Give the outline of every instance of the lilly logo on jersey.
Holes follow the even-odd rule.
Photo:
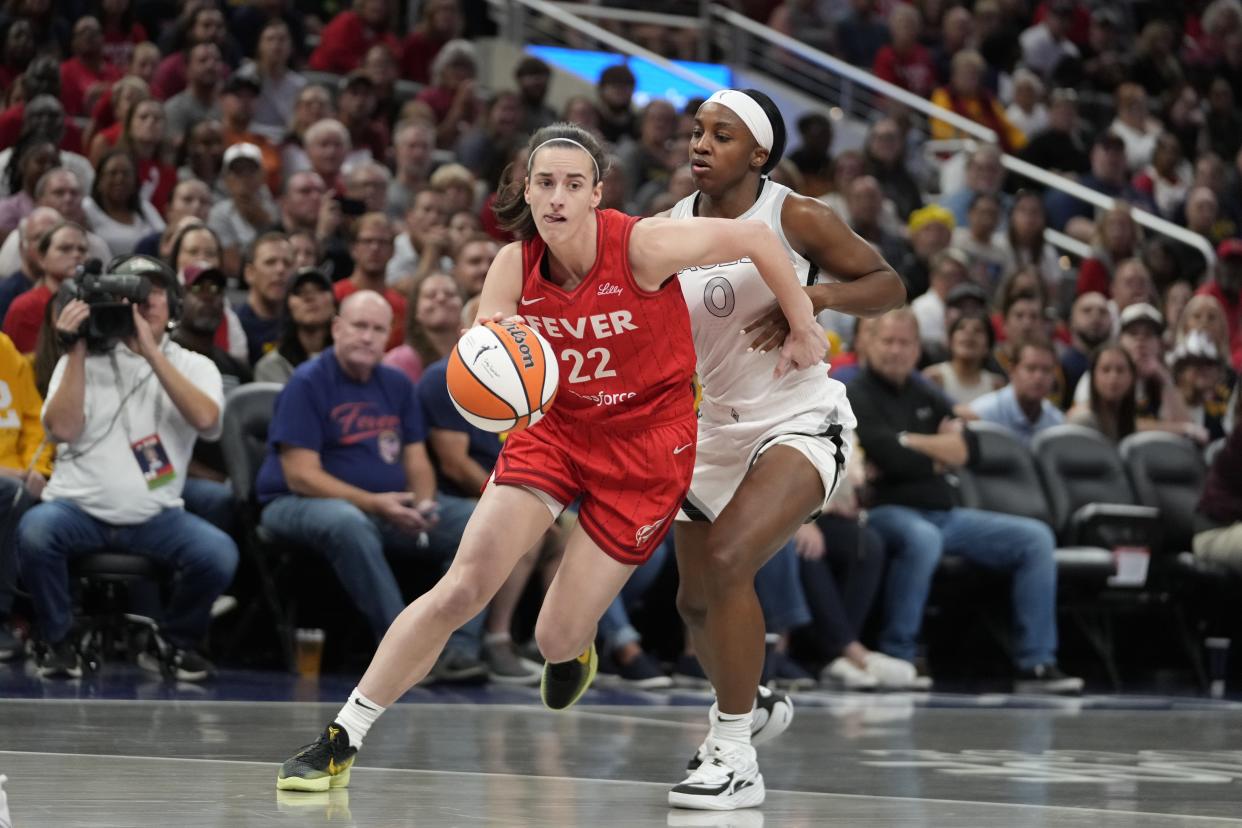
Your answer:
[[[635,532],[635,546],[642,547],[651,539],[655,533],[663,524],[667,518],[662,518],[651,524],[642,526]]]
[[[609,282],[604,282],[598,286],[597,296],[620,295],[623,293],[623,289]]]

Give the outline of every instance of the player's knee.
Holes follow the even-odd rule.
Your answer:
[[[701,627],[706,623],[707,605],[702,596],[691,590],[686,588],[684,584],[679,588],[676,600],[677,609],[683,621],[687,626],[696,628]]]
[[[478,579],[450,571],[443,578],[434,591],[436,595],[436,611],[439,616],[459,626],[470,620],[483,610],[492,597],[491,593]]]
[[[752,560],[747,549],[738,544],[726,542],[712,546],[709,555],[709,564],[705,571],[705,575],[712,587],[710,592],[715,593],[719,588],[740,584],[752,584],[757,570],[756,562]]]
[[[572,628],[568,625],[541,617],[536,625],[535,634],[536,643],[545,660],[551,663],[565,662],[577,657],[589,646],[592,633]]]

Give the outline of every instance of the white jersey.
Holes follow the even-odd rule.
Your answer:
[[[853,429],[855,422],[843,384],[829,378],[827,364],[819,364],[775,379],[772,374],[780,356],[777,349],[764,354],[746,352],[753,338],[739,332],[776,305],[776,300],[749,257],[735,262],[689,268],[678,273],[691,320],[699,380],[702,386],[704,408],[723,411],[735,422],[799,421],[795,430],[809,429],[822,422]],[[792,249],[783,231],[780,212],[791,189],[766,179],[757,201],[737,219],[762,221],[773,229],[782,242],[802,284],[813,284],[823,276],[812,274],[813,264]],[[692,218],[698,192],[678,202],[670,212],[671,219]]]

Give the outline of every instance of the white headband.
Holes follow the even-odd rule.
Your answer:
[[[742,92],[730,89],[722,89],[710,96],[704,103],[717,103],[729,109],[737,115],[749,129],[757,143],[765,149],[771,151],[774,140],[772,123],[762,108],[754,99]]]
[[[585,146],[573,139],[566,137],[555,137],[541,143],[532,150],[528,158],[528,176],[530,175],[533,159],[536,153],[545,146],[551,143],[561,142],[570,144],[584,151],[592,161],[595,171],[595,179],[597,182],[601,180],[600,170],[593,154]]]

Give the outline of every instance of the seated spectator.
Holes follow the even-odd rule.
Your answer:
[[[850,182],[846,197],[850,227],[880,253],[886,261],[894,262],[902,260],[908,248],[899,235],[890,232],[884,221],[885,196],[876,179],[868,175],[862,175]]]
[[[163,105],[158,100],[148,99],[140,102],[130,109],[123,124],[121,135],[116,146],[129,152],[136,163],[140,198],[155,207],[162,215],[178,179],[176,171],[165,159],[169,156],[166,141],[166,119]]]
[[[192,60],[190,53],[196,45],[210,43],[218,47],[220,59],[226,66],[221,72],[221,77],[240,62],[240,48],[226,26],[223,14],[219,8],[210,4],[201,5],[187,4],[185,8],[189,14],[181,26],[171,27],[159,37],[158,44],[162,52],[167,55],[160,63],[150,83],[152,94],[163,101],[168,101],[192,85],[190,64]]]
[[[1092,354],[1087,375],[1089,379],[1089,391],[1087,400],[1072,407],[1065,418],[1067,422],[1088,427],[1098,431],[1115,444],[1136,431],[1136,392],[1137,374],[1134,362],[1120,345],[1108,344],[1095,350]]]
[[[311,165],[305,149],[307,131],[320,121],[333,119],[335,111],[331,94],[326,87],[318,84],[308,84],[299,92],[294,104],[294,114],[281,141],[282,169],[287,177],[298,171],[311,169]],[[335,180],[331,185],[335,187]]]
[[[62,62],[60,69],[61,83],[61,97],[67,116],[76,117],[85,115],[103,87],[119,79],[123,74],[121,68],[105,60],[101,24],[94,16],[79,17],[74,24],[71,47],[72,57]]]
[[[245,332],[248,345],[248,363],[253,366],[282,339],[282,312],[289,283],[293,273],[292,252],[286,236],[280,233],[268,232],[258,237],[247,248],[247,256],[244,266],[244,281],[250,286],[246,302],[235,308]]]
[[[817,112],[808,112],[798,118],[797,127],[801,142],[797,148],[785,154],[785,158],[792,162],[803,177],[804,194],[813,197],[817,197],[828,191],[831,185],[831,151],[834,135],[832,121],[824,114]],[[882,180],[881,176],[872,171],[877,178]]]
[[[427,366],[447,357],[457,343],[462,325],[463,294],[455,279],[443,273],[432,272],[418,281],[411,292],[415,307],[407,316],[403,344],[388,351],[383,360],[384,364],[399,369],[413,382],[419,382]]]
[[[1054,0],[1046,6],[1046,13],[1041,21],[1024,30],[1020,37],[1022,60],[1025,65],[1045,78],[1051,77],[1058,64],[1065,58],[1077,58],[1080,54],[1078,46],[1068,37],[1075,5],[1073,0]]]
[[[425,121],[411,120],[399,121],[393,131],[393,143],[396,171],[388,190],[386,211],[393,220],[401,220],[413,202],[414,196],[426,188],[432,165],[432,154],[435,148],[435,126]]]
[[[391,177],[387,167],[374,161],[366,161],[352,166],[345,177],[345,196],[363,203],[366,212],[384,212],[387,204],[387,192]]]
[[[1038,273],[1049,296],[1054,297],[1060,295],[1061,284],[1067,273],[1061,266],[1057,249],[1045,241],[1046,217],[1042,197],[1036,192],[1025,190],[1016,193],[1009,208],[1007,237],[1005,246],[1006,260],[1002,270],[1002,280],[1023,269],[1032,269]]]
[[[948,346],[949,360],[928,366],[922,374],[942,391],[955,408],[968,406],[977,399],[1004,387],[1005,378],[984,368],[994,346],[994,332],[986,313],[970,312],[957,317],[950,328]]]
[[[401,43],[400,49],[394,49],[392,53],[401,55],[401,78],[423,85],[431,84],[433,62],[445,45],[463,34],[463,22],[458,0],[428,0],[421,5],[419,21]]]
[[[404,94],[399,94],[397,88],[399,70],[397,58],[388,47],[378,44],[369,49],[364,59],[361,70],[372,83],[376,102],[374,112],[377,130],[384,136],[386,145],[390,126],[402,116],[402,110],[406,99]]]
[[[1174,387],[1177,391],[1195,429],[1195,436],[1204,444],[1225,437],[1224,418],[1233,389],[1233,384],[1227,381],[1227,364],[1208,335],[1200,331],[1191,331],[1178,341],[1166,358]]]
[[[421,557],[446,567],[458,546],[469,512],[450,508],[437,517],[436,478],[426,450],[426,426],[413,384],[398,371],[380,364],[392,319],[391,306],[378,294],[364,290],[344,301],[331,329],[335,344],[297,369],[277,400],[268,436],[269,451],[256,481],[263,526],[273,534],[329,560],[348,599],[366,620],[377,642],[407,603],[385,556]],[[452,637],[445,660],[477,665],[478,637],[484,619],[481,614]]]
[[[3,330],[21,353],[33,353],[39,333],[44,321],[46,307],[59,290],[63,281],[74,276],[78,267],[86,261],[87,243],[85,233],[79,225],[63,221],[46,232],[38,243],[38,251],[43,278],[36,286],[20,295],[11,303],[4,319]]]
[[[485,279],[493,261],[499,252],[500,246],[495,240],[485,234],[477,233],[466,237],[456,249],[453,262],[453,277],[467,299],[481,295]]]
[[[946,300],[952,290],[969,278],[969,260],[962,252],[950,247],[936,254],[932,259],[929,289],[909,304],[918,322],[922,338],[922,348],[942,351],[948,344],[945,316]]]
[[[1233,158],[1242,147],[1242,114],[1238,114],[1234,90],[1229,81],[1217,75],[1211,82],[1208,88],[1207,101],[1208,105],[1204,123],[1206,141],[1210,149],[1221,158]]]
[[[192,219],[202,224],[206,224],[213,201],[211,191],[205,183],[197,179],[187,179],[177,182],[173,187],[166,206],[166,218],[168,223],[163,233],[152,233],[142,239],[136,246],[135,251],[141,254],[149,255],[169,261],[173,241],[183,220]]]
[[[62,114],[63,110],[58,101],[60,94],[59,66],[55,57],[48,55],[40,55],[32,60],[21,78],[21,89],[23,97],[0,112],[0,147],[11,147],[16,143],[25,125],[25,101],[33,102],[44,95],[56,100]],[[72,122],[62,119],[62,130],[59,149],[79,154],[83,151],[81,130]]]
[[[931,262],[937,254],[949,247],[955,222],[951,213],[939,204],[931,204],[912,212],[906,226],[911,250],[902,261],[895,263],[895,268],[906,284],[908,298],[911,302],[928,290]]]
[[[190,127],[199,121],[211,119],[216,120],[221,118],[218,87],[221,78],[227,70],[222,62],[220,48],[213,42],[202,42],[188,49],[186,60],[186,75],[187,83],[185,89],[166,99],[166,113],[169,133],[174,143],[181,143]]]
[[[1018,345],[1016,360],[1010,371],[1010,385],[973,400],[968,407],[977,418],[1006,427],[1027,446],[1038,433],[1066,421],[1064,413],[1046,399],[1052,392],[1058,368],[1056,351],[1048,341],[1029,340]]]
[[[675,145],[672,139],[676,128],[676,113],[671,104],[662,99],[653,98],[643,110],[639,122],[639,136],[637,141],[625,141],[618,147],[618,156],[626,181],[626,192],[634,213],[641,213],[647,201],[666,186],[672,171],[685,164],[685,146]]]
[[[45,207],[36,207],[30,214],[20,222],[16,236],[19,240],[19,248],[21,260],[21,268],[10,273],[0,280],[0,322],[2,322],[12,302],[42,280],[43,274],[41,262],[38,252],[38,245],[44,234],[62,221],[62,216],[53,209]]]
[[[64,167],[50,169],[43,175],[35,188],[36,211],[41,207],[53,209],[59,217],[86,226],[86,220],[83,208],[83,190],[75,173]],[[11,233],[0,247],[0,274],[12,273],[19,269],[22,263],[19,236]],[[88,258],[97,258],[104,262],[112,257],[104,240],[88,230]]]
[[[295,271],[307,268],[319,268],[322,259],[318,242],[313,232],[302,230],[296,230],[289,234],[289,239],[293,252],[293,260]]]
[[[875,469],[874,491],[868,524],[882,536],[891,558],[886,584],[885,612],[880,635],[880,651],[912,662],[932,577],[942,554],[958,555],[985,567],[1011,573],[1016,639],[1014,653],[1018,671],[1016,689],[1020,692],[1076,693],[1082,690],[1082,680],[1065,675],[1057,667],[1055,538],[1048,526],[1034,519],[954,507],[952,490],[942,469],[977,463],[978,439],[957,420],[941,397],[912,379],[919,356],[919,333],[913,313],[901,308],[877,319],[868,341],[868,358],[863,373],[849,384],[849,395],[859,422],[858,433],[863,451]]]
[[[523,113],[521,125],[521,131],[529,135],[559,120],[555,110],[548,106],[546,101],[551,74],[551,70],[547,63],[532,55],[526,55],[514,67],[514,78],[519,94]]]
[[[476,213],[469,211],[459,211],[450,216],[447,227],[450,249],[457,252],[465,242],[477,235],[483,234],[482,222]]]
[[[633,95],[637,81],[631,69],[623,62],[604,68],[596,84],[597,103],[588,110],[583,106],[584,100],[566,102],[565,120],[576,123],[582,120],[593,120],[592,124],[583,123],[584,128],[597,129],[607,143],[618,146],[624,138],[633,138],[638,135],[637,116],[633,108]],[[572,114],[569,106],[579,104]]]
[[[172,235],[167,261],[171,262],[179,277],[189,267],[196,264],[222,268],[223,257],[222,246],[214,231],[195,217],[182,218],[179,228]],[[237,313],[226,305],[224,321],[216,332],[214,342],[236,360],[246,364],[249,352],[245,330]]]
[[[145,27],[135,19],[134,3],[129,0],[115,0],[111,2],[98,4],[103,43],[102,48],[104,59],[113,66],[122,69],[130,66],[134,54],[140,45],[148,42],[148,33]]]
[[[1111,131],[1105,131],[1097,136],[1090,153],[1090,172],[1080,177],[1078,183],[1111,197],[1123,200],[1141,209],[1154,210],[1154,206],[1147,197],[1130,186],[1125,153],[1125,145],[1121,138]],[[1064,191],[1050,189],[1045,196],[1049,225],[1054,229],[1083,237],[1090,236],[1085,228],[1089,227],[1095,211],[1094,206],[1080,200]],[[1070,224],[1076,219],[1080,220],[1077,232]]]
[[[261,152],[261,164],[268,193],[279,193],[283,181],[282,164],[280,151],[265,135],[253,131],[251,127],[261,89],[258,81],[248,75],[238,72],[230,76],[223,86],[219,99],[219,104],[223,141],[226,148],[243,144],[255,146]]]
[[[170,268],[155,260],[130,258],[113,272],[130,272],[153,280],[150,295],[134,315],[136,334],[109,353],[88,354],[85,339],[78,339],[58,363],[42,415],[50,438],[64,447],[41,504],[27,512],[16,530],[23,582],[30,593],[41,638],[49,647],[39,672],[46,677],[80,677],[82,663],[69,634],[73,622],[66,568],[71,558],[107,549],[138,550],[175,572],[175,582],[159,632],[174,648],[168,667],[179,680],[203,680],[213,671],[210,663],[195,649],[207,631],[212,604],[232,579],[238,560],[238,548],[227,535],[182,508],[182,489],[194,440],[219,436],[223,398],[219,374],[209,360],[164,340],[169,317],[169,295],[179,289]],[[66,337],[78,336],[90,310],[82,301],[72,300],[62,309],[55,326]],[[109,428],[119,405],[126,405],[138,422],[159,422],[157,432],[142,438],[126,428]],[[150,393],[127,399],[126,389],[153,375],[155,384]]]
[[[1169,324],[1165,336],[1166,344],[1171,345],[1176,342],[1184,324],[1184,313],[1186,306],[1193,298],[1193,287],[1188,280],[1175,280],[1166,283],[1160,293],[1160,302],[1159,309]],[[1218,352],[1227,354],[1228,350],[1223,311],[1220,317],[1221,327],[1223,334]]]
[[[953,58],[949,84],[935,89],[931,98],[932,103],[991,129],[996,133],[1001,148],[1006,152],[1016,152],[1026,144],[1026,137],[1008,121],[1002,105],[982,83],[986,66],[983,59],[977,51],[967,49],[959,52]],[[937,140],[964,137],[957,129],[943,121],[931,120],[931,136]]]
[[[63,148],[66,121],[64,111],[59,101],[50,95],[41,95],[27,102],[20,135],[39,135],[57,144],[60,165],[72,171],[78,178],[81,185],[88,188],[93,182],[94,170],[89,160],[76,152],[72,152]],[[12,195],[16,191],[9,176],[14,154],[17,148],[16,144],[0,151],[0,195]],[[22,143],[20,137],[16,143]]]
[[[1044,302],[1037,292],[1019,288],[1007,296],[1002,307],[1003,318],[997,345],[993,352],[993,359],[989,367],[1009,377],[1018,360],[1020,346],[1027,341],[1051,339],[1045,327]],[[1063,408],[1063,402],[1069,393],[1059,363],[1055,362],[1054,377],[1048,396],[1050,402],[1057,408]]]
[[[1150,275],[1140,259],[1131,258],[1120,262],[1114,271],[1109,290],[1112,298],[1108,300],[1110,313],[1114,321],[1115,331],[1121,315],[1128,306],[1141,303],[1151,304],[1155,299],[1155,292]]]
[[[1043,131],[1048,126],[1048,112],[1044,102],[1044,87],[1038,76],[1027,69],[1020,68],[1013,73],[1013,100],[1006,110],[1006,116],[1012,124],[1026,136],[1033,136]]]
[[[885,197],[892,202],[900,219],[907,222],[912,212],[924,206],[919,186],[908,170],[905,161],[905,145],[902,131],[896,120],[885,118],[874,123],[870,129],[864,149],[864,170],[879,182]]]
[[[274,16],[264,24],[259,35],[257,50],[253,61],[247,61],[235,74],[253,79],[259,86],[250,128],[265,135],[271,142],[280,142],[293,119],[295,103],[300,92],[307,84],[306,78],[289,67],[293,46],[289,26],[283,19]]]
[[[387,159],[390,140],[387,122],[381,117],[377,117],[378,100],[376,86],[365,71],[357,70],[342,78],[338,84],[337,117],[349,132],[351,145],[359,152],[365,152],[374,162]]]
[[[329,118],[316,122],[305,132],[305,161],[290,166],[286,157],[283,167],[287,176],[294,172],[308,169],[320,175],[330,191],[343,192],[342,172],[347,162],[366,160],[365,154],[355,156],[348,131],[340,121]]]
[[[1029,143],[1017,154],[1021,159],[1047,170],[1071,175],[1088,173],[1090,166],[1088,155],[1089,141],[1080,125],[1078,114],[1078,95],[1074,89],[1059,88],[1054,90],[1050,97],[1046,127],[1031,137]]]
[[[885,19],[878,17],[875,0],[856,0],[850,4],[850,11],[838,21],[836,43],[838,54],[849,63],[861,67],[872,67],[879,50],[891,40]]]
[[[1112,338],[1113,321],[1104,295],[1093,291],[1079,295],[1071,308],[1069,329],[1070,341],[1062,350],[1060,360],[1067,389],[1077,389],[1080,380],[1086,372],[1094,352]],[[1069,393],[1063,401],[1067,406],[1071,401]]]
[[[954,230],[951,243],[953,247],[966,255],[970,263],[968,269],[980,277],[987,291],[995,292],[1002,278],[1010,253],[998,231],[1001,224],[1001,211],[1000,200],[992,194],[981,193],[972,198],[967,217],[967,224]]]
[[[386,269],[394,247],[394,235],[389,221],[383,213],[369,213],[359,218],[351,253],[356,265],[353,272],[348,278],[335,282],[334,295],[343,308],[345,298],[356,291],[367,290],[376,292],[387,300],[393,311],[393,321],[387,332],[389,336],[384,352],[402,344],[408,303],[401,293],[387,286],[385,279]]]
[[[1217,264],[1213,278],[1200,287],[1196,293],[1215,297],[1224,310],[1228,329],[1232,366],[1242,371],[1242,239],[1227,239],[1217,246]]]
[[[1207,562],[1223,566],[1235,572],[1242,572],[1242,517],[1242,429],[1238,425],[1240,398],[1236,396],[1231,406],[1233,426],[1229,437],[1211,465],[1197,509],[1193,545],[1194,555]]]
[[[446,218],[462,210],[473,210],[476,206],[476,190],[478,183],[475,177],[467,168],[460,164],[450,163],[438,167],[429,179],[430,188],[442,194],[444,201],[443,205]],[[601,198],[601,205],[605,203],[609,184],[607,174],[605,180],[605,198]],[[613,167],[610,173],[618,168]]]
[[[930,51],[920,42],[922,20],[918,7],[906,4],[894,5],[887,19],[892,41],[877,51],[871,71],[880,78],[924,98],[930,97],[936,85],[937,73]]]
[[[1116,264],[1134,257],[1139,241],[1139,229],[1132,216],[1130,207],[1123,203],[1106,212],[1096,221],[1092,256],[1083,261],[1079,269],[1076,293],[1080,295],[1089,292],[1101,293],[1106,297],[1111,296],[1111,284]]]
[[[339,12],[321,31],[319,43],[308,61],[309,68],[316,71],[342,75],[357,69],[369,48],[378,43],[386,44],[394,54],[401,54],[401,43],[389,29],[391,9],[389,0],[355,0],[352,9]]]
[[[1211,245],[1224,239],[1217,235],[1223,229],[1220,223],[1220,208],[1219,201],[1213,188],[1208,186],[1196,185],[1190,189],[1183,207],[1186,229],[1201,236]],[[1191,245],[1180,243],[1172,248],[1179,275],[1192,281],[1199,282],[1207,275],[1208,263],[1203,253]]]
[[[14,84],[23,74],[35,53],[35,48],[30,21],[22,17],[10,17],[6,15],[4,20],[0,21],[0,82],[5,90],[12,88]]]
[[[286,384],[296,368],[332,345],[331,324],[336,308],[331,282],[323,272],[314,267],[302,267],[296,271],[285,297],[281,337],[275,348],[263,355],[255,365],[254,375],[256,381]]]
[[[6,335],[0,334],[0,380],[9,392],[0,425],[0,663],[21,657],[26,649],[9,628],[9,619],[16,593],[17,559],[14,531],[22,516],[39,501],[51,471],[52,447],[46,444],[40,413],[42,402],[34,383],[30,362],[16,348]]]
[[[21,220],[32,212],[36,204],[35,194],[36,186],[46,172],[59,165],[59,152],[55,143],[47,136],[36,133],[24,133],[12,154],[6,173],[14,194],[0,200],[0,242],[16,229]]]
[[[1193,178],[1193,169],[1182,153],[1182,145],[1171,132],[1162,132],[1155,139],[1150,162],[1133,177],[1132,186],[1152,200],[1162,216],[1169,219],[1175,215],[1176,209],[1186,198]]]
[[[126,75],[111,85],[106,96],[96,105],[94,115],[86,133],[90,138],[85,150],[91,163],[97,163],[98,158],[109,149],[113,148],[120,136],[121,129],[130,109],[140,101],[152,97],[147,83],[140,78],[130,75]],[[88,189],[90,185],[83,183]]]
[[[223,158],[225,147],[221,122],[214,120],[204,120],[193,125],[177,151],[176,161],[178,180],[196,179],[205,183],[213,195],[213,201],[228,198],[228,191],[224,184]]]
[[[100,160],[92,192],[83,202],[83,210],[92,230],[103,238],[113,256],[129,255],[140,241],[152,232],[162,232],[166,224],[154,206],[141,198],[136,168],[132,157],[125,149],[110,149]]]
[[[481,101],[477,96],[476,78],[479,72],[476,48],[467,40],[458,39],[446,43],[432,63],[432,82],[418,93],[417,100],[430,107],[437,124],[437,146],[443,149],[451,149],[461,137],[467,127],[476,123],[482,115]]]
[[[239,274],[243,250],[252,243],[262,230],[272,224],[278,212],[264,181],[263,158],[260,149],[252,144],[242,143],[229,147],[224,153],[224,183],[230,197],[213,205],[207,222],[222,242],[224,253],[223,269],[229,274]]]
[[[1189,297],[1180,315],[1170,324],[1172,336],[1165,339],[1175,345],[1191,332],[1198,331],[1206,335],[1220,355],[1227,355],[1229,351],[1228,327],[1224,311],[1218,300],[1214,296],[1200,294]],[[1230,365],[1231,373],[1235,372]]]
[[[410,284],[420,276],[438,269],[452,268],[452,261],[447,257],[450,250],[447,224],[448,216],[443,195],[438,191],[428,188],[417,193],[405,215],[405,231],[398,236],[394,243],[394,251],[386,266],[386,282],[390,284]]]
[[[668,688],[675,684],[673,678],[665,673],[659,662],[643,648],[641,634],[631,623],[630,612],[638,606],[659,577],[673,548],[673,540],[671,534],[656,548],[650,559],[635,569],[620,593],[603,613],[598,624],[600,667],[601,673],[616,678],[624,686],[644,690]]]
[[[1009,205],[1008,196],[1001,192],[1001,187],[1004,177],[1004,169],[1001,163],[1001,153],[995,146],[984,144],[973,152],[967,162],[965,170],[965,182],[963,187],[941,198],[939,202],[953,214],[956,226],[963,227],[968,224],[968,211],[976,196],[983,194],[993,195],[1000,199],[1003,210],[1007,211]]]
[[[327,188],[321,177],[312,171],[307,170],[295,173],[288,177],[280,193],[278,222],[271,229],[289,234],[296,232],[305,232],[317,239],[323,213],[325,208]]]

